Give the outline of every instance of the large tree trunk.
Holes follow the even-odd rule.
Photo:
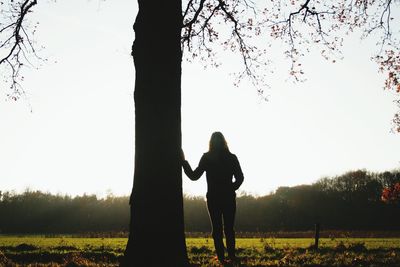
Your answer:
[[[136,35],[132,51],[136,70],[135,93],[135,138],[135,166],[134,181],[131,199],[131,212],[130,233],[123,264],[125,266],[187,266],[187,256],[184,231],[182,185],[181,162],[180,158],[181,152],[181,63],[182,55],[180,42],[182,18],[181,7],[181,0],[138,0],[139,10],[134,27]]]

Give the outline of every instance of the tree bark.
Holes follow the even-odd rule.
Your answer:
[[[135,164],[134,181],[131,198],[131,217],[129,238],[122,266],[184,266],[188,264],[184,230],[181,161],[181,66],[182,54],[180,42],[182,21],[181,0],[138,0],[139,10],[134,26],[135,34],[135,39],[132,50],[136,72],[135,89]]]

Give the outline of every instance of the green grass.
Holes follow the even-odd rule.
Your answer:
[[[310,248],[314,241],[310,238],[237,238],[237,249],[241,264],[236,266],[400,266],[400,238],[320,238],[320,250],[316,251]],[[127,239],[123,238],[78,238],[68,237],[18,236],[0,236],[0,266],[117,266],[120,258],[123,254]],[[213,240],[209,238],[187,238],[189,257],[194,266],[218,266],[217,262],[213,259],[214,255]]]
[[[90,248],[100,249],[105,248],[109,250],[124,250],[127,240],[126,238],[90,238],[60,237],[28,236],[0,236],[0,247],[10,246],[14,247],[23,243],[36,246],[45,249],[51,249],[52,247],[67,246],[73,246],[80,250],[84,250]],[[314,239],[310,238],[237,238],[237,247],[244,248],[249,248],[262,249],[267,244],[274,248],[280,249],[292,247],[293,248],[306,248],[314,243]],[[365,247],[369,249],[387,248],[400,249],[400,238],[321,238],[319,242],[320,247],[333,247],[342,242],[347,244],[364,243]],[[212,248],[213,246],[213,242],[212,238],[187,238],[187,247],[196,246],[206,246]]]
[[[65,246],[64,247],[70,246],[76,248],[79,250],[89,250],[98,249],[114,250],[121,250],[125,248],[127,240],[126,238],[85,238],[63,237],[50,237],[50,238],[39,236],[25,236],[21,237],[13,236],[0,236],[0,247],[7,247],[9,246],[14,247],[20,244],[24,244],[33,245],[42,249],[47,250],[51,250],[52,248]]]

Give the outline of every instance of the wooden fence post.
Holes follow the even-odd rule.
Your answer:
[[[315,226],[315,242],[314,247],[317,251],[318,249],[319,240],[320,232],[320,223],[316,223]]]

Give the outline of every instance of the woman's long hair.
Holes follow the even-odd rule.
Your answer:
[[[221,132],[214,132],[211,136],[209,143],[209,152],[214,153],[225,152],[229,152],[229,149],[226,140],[224,136]]]

